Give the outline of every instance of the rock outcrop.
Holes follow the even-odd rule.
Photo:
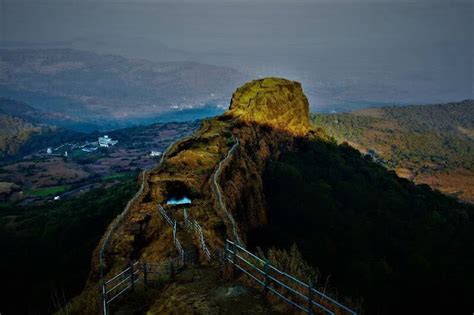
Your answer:
[[[301,136],[306,134],[309,130],[309,106],[307,98],[304,94],[300,83],[279,78],[265,78],[249,82],[236,90],[233,95],[228,113],[243,120],[271,126],[277,129],[290,132],[295,135]]]
[[[162,164],[147,174],[143,192],[133,205],[123,222],[111,236],[108,246],[104,250],[105,274],[113,274],[125,267],[128,262],[138,260],[157,263],[177,254],[172,237],[172,230],[164,221],[157,209],[157,205],[162,205],[174,220],[178,222],[178,236],[183,242],[185,250],[199,252],[203,262],[207,261],[200,249],[199,239],[184,228],[182,207],[167,206],[165,201],[172,197],[185,196],[192,198],[192,204],[186,206],[188,215],[201,226],[207,245],[211,251],[222,249],[226,238],[235,239],[236,229],[240,239],[246,244],[249,232],[258,227],[267,224],[267,214],[263,189],[262,177],[268,161],[277,159],[282,153],[297,149],[299,139],[311,136],[308,102],[299,83],[277,78],[267,78],[250,82],[241,87],[234,93],[230,107],[224,115],[204,121],[201,127],[193,136],[175,143],[168,152]],[[89,284],[98,282],[99,259],[96,251]],[[219,198],[216,192],[216,183],[220,185],[223,198]]]
[[[241,239],[246,242],[248,231],[267,223],[267,216],[263,191],[262,176],[268,161],[278,159],[280,154],[294,149],[300,137],[311,135],[309,124],[308,101],[302,90],[300,83],[278,78],[266,78],[246,83],[234,93],[229,110],[223,115],[204,122],[202,126],[193,136],[176,143],[166,156],[163,163],[148,174],[143,192],[131,208],[128,216],[112,235],[108,247],[103,250],[108,271],[123,267],[127,261],[142,259],[150,261],[160,261],[173,252],[174,246],[169,236],[168,230],[157,210],[157,204],[165,205],[167,199],[178,193],[192,198],[192,204],[188,208],[188,214],[202,226],[209,246],[214,249],[222,248],[225,238],[235,239],[235,224],[237,224]],[[216,179],[221,188],[226,209],[222,210],[222,203],[216,195],[215,183]],[[171,207],[169,210],[178,221],[182,220],[182,213]],[[220,165],[238,139],[237,148],[224,164]],[[93,263],[95,274],[97,275],[98,263]],[[215,174],[220,167],[219,176],[215,179]],[[228,220],[231,213],[233,220]]]

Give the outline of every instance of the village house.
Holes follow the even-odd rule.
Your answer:
[[[107,148],[114,145],[118,143],[118,141],[117,140],[113,140],[107,135],[102,136],[104,137],[98,137],[98,143],[100,147],[107,147]]]

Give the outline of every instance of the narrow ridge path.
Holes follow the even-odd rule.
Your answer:
[[[100,278],[104,277],[103,271],[104,273],[104,254],[106,249],[108,245],[113,232],[115,231],[122,221],[125,216],[128,212],[131,206],[138,198],[143,192],[145,185],[145,180],[147,171],[144,171],[141,173],[142,181],[140,188],[132,198],[128,202],[126,206],[122,212],[116,217],[110,226],[106,233],[103,241],[100,247],[99,254],[100,274]]]
[[[219,206],[224,213],[227,217],[231,224],[232,228],[233,235],[235,240],[238,244],[242,244],[239,236],[238,229],[237,225],[231,213],[227,209],[225,202],[225,198],[222,193],[222,190],[218,181],[222,173],[222,169],[226,162],[230,160],[234,152],[238,147],[240,143],[238,138],[233,138],[235,139],[235,143],[227,153],[224,159],[220,161],[220,162],[213,176],[213,184]]]
[[[146,183],[146,175],[148,171],[146,170],[141,173],[142,179],[140,188],[132,198],[128,202],[125,208],[120,214],[116,216],[107,230],[100,246],[99,255],[99,262],[100,278],[103,278],[104,274],[105,260],[105,252],[109,244],[111,237],[116,230],[120,225],[122,221],[130,209],[132,205],[144,191]],[[160,167],[164,161],[166,156],[174,145],[184,139],[178,139],[170,144],[163,153],[155,169]]]

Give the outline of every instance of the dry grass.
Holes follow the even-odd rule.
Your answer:
[[[90,175],[83,170],[80,166],[74,163],[64,161],[62,158],[54,158],[35,162],[21,162],[8,165],[3,168],[5,170],[9,173],[8,177],[12,179],[15,183],[21,183],[26,186],[41,187],[53,186],[58,185],[58,181],[64,184],[76,182],[86,178]]]
[[[429,185],[432,187],[437,189],[446,194],[456,196],[462,200],[472,203],[474,203],[474,172],[467,170],[458,170],[450,172],[440,172],[429,174],[421,174],[415,177],[415,183],[421,183]]]

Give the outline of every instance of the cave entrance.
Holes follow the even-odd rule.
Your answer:
[[[191,199],[185,196],[184,195],[181,199],[177,199],[173,198],[168,199],[166,202],[167,205],[175,205],[192,204]]]
[[[168,181],[166,184],[166,205],[188,205],[192,203],[192,195],[190,190],[184,182],[180,181]]]

